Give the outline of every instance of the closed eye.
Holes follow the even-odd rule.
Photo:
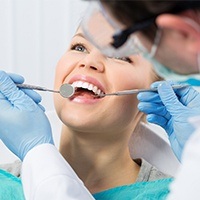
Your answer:
[[[132,60],[128,57],[114,57],[114,59],[116,59],[124,61],[130,63],[132,63]]]

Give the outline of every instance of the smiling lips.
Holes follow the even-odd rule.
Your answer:
[[[86,81],[76,81],[71,84],[76,90],[74,96],[83,96],[87,98],[94,98],[96,94],[97,95],[104,94],[104,92],[95,85]]]

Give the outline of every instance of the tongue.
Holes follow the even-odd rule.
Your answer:
[[[80,96],[88,99],[94,99],[94,97],[95,97],[93,92],[87,91],[77,91],[74,95],[75,97],[79,96],[80,98]]]

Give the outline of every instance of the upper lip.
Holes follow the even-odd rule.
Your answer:
[[[79,83],[85,83],[85,84],[80,86],[82,88],[88,89],[92,91],[96,94],[98,95],[106,92],[105,91],[105,90],[102,84],[96,79],[92,77],[84,75],[77,75],[73,76],[69,81],[69,84],[73,85],[74,84],[76,88],[78,82]],[[91,84],[90,85],[89,89],[87,83]],[[80,82],[77,81],[82,81]],[[97,86],[95,87],[92,86]],[[77,86],[79,87],[79,85]]]

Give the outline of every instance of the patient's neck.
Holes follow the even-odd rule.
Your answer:
[[[65,126],[62,131],[60,146],[60,152],[69,163],[75,171],[80,178],[84,183],[91,193],[95,193],[114,187],[122,185],[134,183],[136,179],[139,172],[139,166],[134,162],[130,156],[126,138],[123,142],[121,139],[114,141],[106,141],[102,139],[91,136],[92,133],[87,134],[85,133],[70,133]]]

